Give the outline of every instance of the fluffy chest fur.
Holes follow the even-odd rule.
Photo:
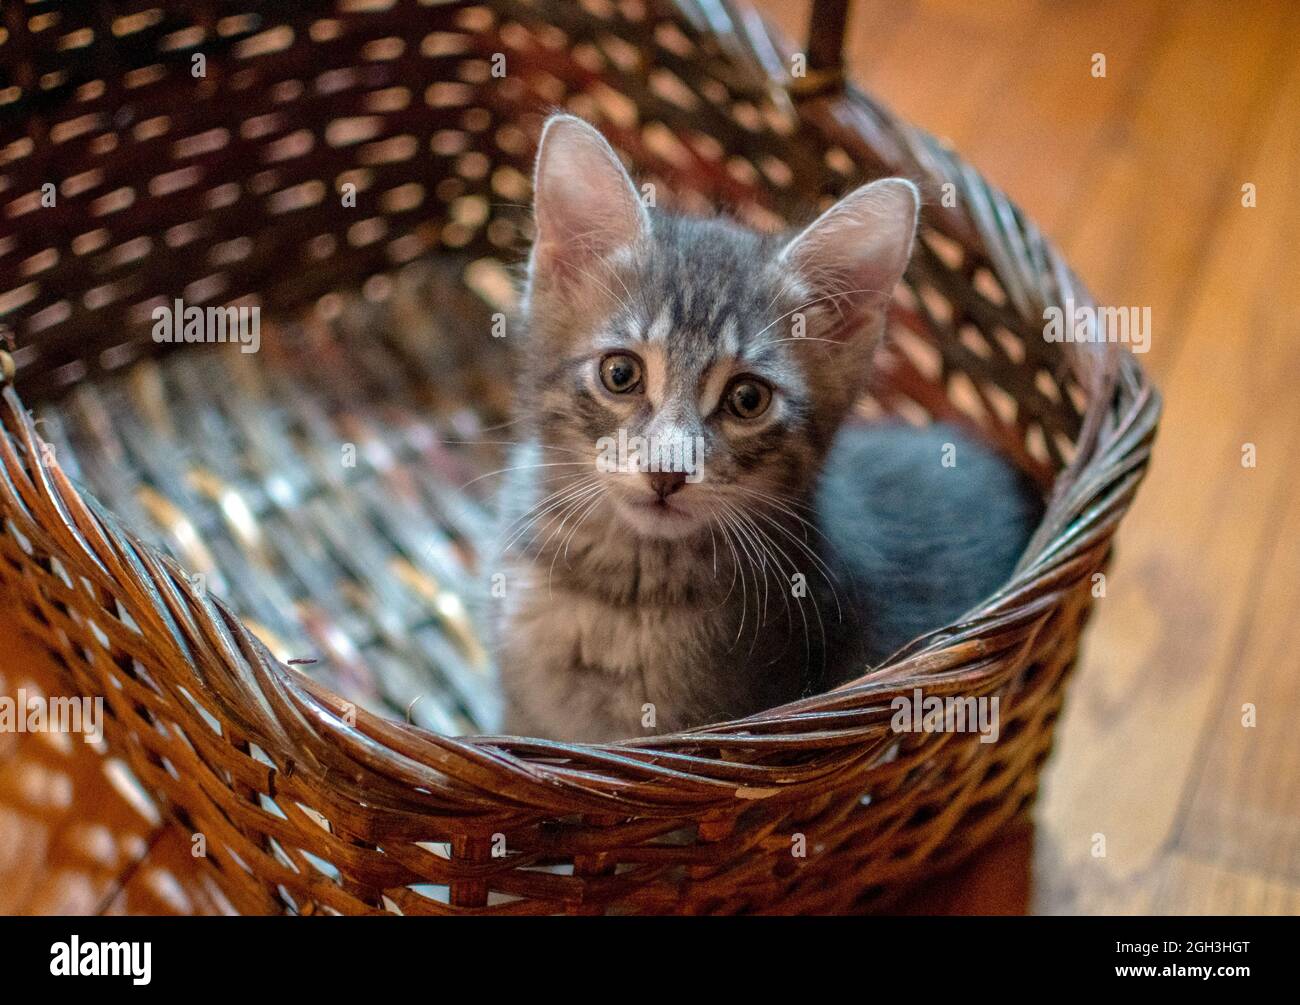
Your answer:
[[[784,531],[744,541],[733,523],[697,540],[646,542],[628,534],[615,515],[597,503],[574,526],[555,514],[551,530],[504,556],[506,594],[500,598],[499,645],[511,733],[596,742],[670,731],[758,712],[860,675],[920,634],[953,623],[1006,580],[1042,514],[1042,502],[1015,470],[982,444],[945,425],[924,429],[887,425],[842,430],[812,488],[807,522],[787,518]],[[511,507],[507,528],[532,511],[539,490],[525,468],[505,495]],[[802,553],[789,543],[803,531],[814,545]]]
[[[807,690],[822,651],[820,637],[804,637],[789,595],[790,586],[774,564],[765,568],[728,540],[722,529],[684,541],[643,540],[629,533],[603,499],[588,504],[585,511],[564,516],[559,509],[539,522],[546,530],[520,535],[518,527],[536,507],[537,487],[526,477],[519,477],[506,494],[509,504],[504,524],[518,539],[498,563],[504,572],[496,636],[509,714],[504,728],[514,733],[587,741],[651,735],[751,713],[794,698]]]

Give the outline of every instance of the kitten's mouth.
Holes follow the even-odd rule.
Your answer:
[[[650,499],[641,499],[634,501],[633,505],[640,509],[666,517],[676,519],[683,519],[687,517],[686,513],[668,499],[655,497]]]
[[[639,497],[634,499],[619,501],[618,508],[627,522],[639,533],[653,537],[681,537],[693,531],[699,523],[698,516],[673,499],[662,499],[655,497]]]

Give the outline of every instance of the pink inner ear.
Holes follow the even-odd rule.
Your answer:
[[[649,228],[648,216],[625,170],[604,138],[592,126],[572,116],[554,116],[544,129],[538,156],[535,183],[535,210],[538,234],[534,255],[533,270],[557,268],[579,272],[587,261],[608,256],[639,241]]]
[[[919,198],[915,185],[903,179],[889,178],[859,188],[836,203],[789,243],[780,258],[796,269],[816,296],[831,297],[859,308],[886,303],[909,261],[915,232]]]

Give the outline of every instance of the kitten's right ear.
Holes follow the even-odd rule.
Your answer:
[[[824,299],[837,301],[841,309],[861,309],[886,303],[903,274],[910,257],[916,231],[920,198],[916,185],[904,178],[886,178],[861,187],[841,199],[798,235],[781,251],[779,262],[799,274],[809,288]]]
[[[632,246],[649,234],[649,215],[619,159],[602,135],[588,123],[572,115],[558,114],[547,119],[540,140],[535,172],[534,205],[537,232],[530,270],[534,279],[554,276],[569,279],[591,272],[590,263]]]

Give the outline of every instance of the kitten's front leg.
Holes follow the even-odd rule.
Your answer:
[[[504,728],[509,733],[575,742],[600,742],[634,736],[641,732],[639,716],[643,700],[637,682],[619,669],[616,651],[604,636],[617,633],[618,613],[597,602],[562,591],[534,590],[522,586],[506,608],[498,630],[498,649],[505,704]]]

